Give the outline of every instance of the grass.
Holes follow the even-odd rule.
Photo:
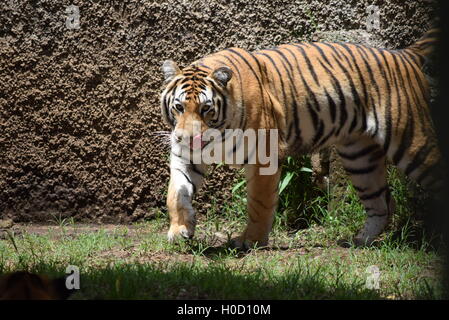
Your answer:
[[[281,195],[281,202],[273,228],[269,247],[244,253],[228,248],[227,243],[231,236],[242,230],[246,222],[245,209],[244,182],[234,188],[233,201],[221,207],[216,204],[204,215],[199,217],[196,237],[193,241],[171,244],[166,241],[165,233],[168,228],[167,214],[159,211],[152,220],[129,225],[83,225],[69,219],[56,218],[46,226],[17,225],[5,240],[0,240],[0,273],[24,270],[56,276],[63,275],[67,265],[79,266],[81,288],[71,299],[441,299],[442,295],[439,279],[441,263],[438,253],[421,237],[419,223],[409,217],[409,195],[399,174],[393,170],[390,174],[393,195],[398,203],[392,226],[382,237],[376,247],[362,249],[338,247],[338,239],[351,237],[364,222],[364,211],[352,187],[349,183],[343,198],[332,210],[325,209],[329,196],[294,192],[299,179],[303,179],[306,191],[310,171],[299,169],[304,167],[302,161],[292,160],[285,169],[284,180],[290,170],[299,174],[290,178]],[[380,270],[379,289],[367,287],[368,269],[374,265]]]

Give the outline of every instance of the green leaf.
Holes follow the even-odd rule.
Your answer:
[[[287,173],[283,179],[282,180],[279,187],[279,194],[281,194],[283,190],[287,187],[294,175],[294,172],[287,172]]]
[[[224,166],[224,162],[221,162],[217,164],[216,168],[220,168],[220,167]]]
[[[302,172],[308,172],[312,173],[313,171],[311,168],[303,167],[299,170]]]
[[[247,181],[243,180],[241,181],[234,186],[232,190],[232,193],[234,193],[245,184],[245,182]]]

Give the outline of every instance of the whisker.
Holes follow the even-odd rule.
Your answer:
[[[165,145],[171,145],[171,138],[170,136],[162,135],[155,135],[151,137],[153,138],[157,138],[159,142]]]
[[[169,135],[172,133],[169,131],[158,131],[154,132],[151,132],[150,135]]]

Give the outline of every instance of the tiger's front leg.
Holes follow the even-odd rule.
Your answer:
[[[196,222],[195,211],[192,206],[192,198],[201,185],[206,169],[205,165],[193,164],[186,160],[172,154],[170,164],[170,179],[167,199],[167,203],[170,219],[170,227],[167,235],[170,242],[180,237],[188,239],[193,237],[195,230]]]
[[[247,204],[248,220],[246,228],[239,238],[233,239],[232,245],[238,248],[247,249],[256,246],[266,246],[268,243],[269,234],[271,230],[278,199],[278,187],[281,171],[280,167],[273,175],[261,175],[259,166],[255,165],[247,165],[245,168],[245,174],[247,182]]]

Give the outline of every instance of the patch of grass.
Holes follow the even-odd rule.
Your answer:
[[[323,270],[311,268],[301,262],[297,262],[296,266],[286,270],[282,273],[267,269],[262,269],[246,273],[231,269],[223,264],[215,264],[206,268],[198,264],[158,265],[152,264],[124,265],[119,263],[102,269],[81,270],[82,274],[81,283],[84,289],[75,294],[72,298],[91,299],[233,299],[366,299],[379,298],[379,294],[375,291],[364,288],[362,281],[356,280],[346,283],[337,272],[330,277],[325,278]],[[39,265],[29,271],[57,275],[54,271],[55,265]]]

